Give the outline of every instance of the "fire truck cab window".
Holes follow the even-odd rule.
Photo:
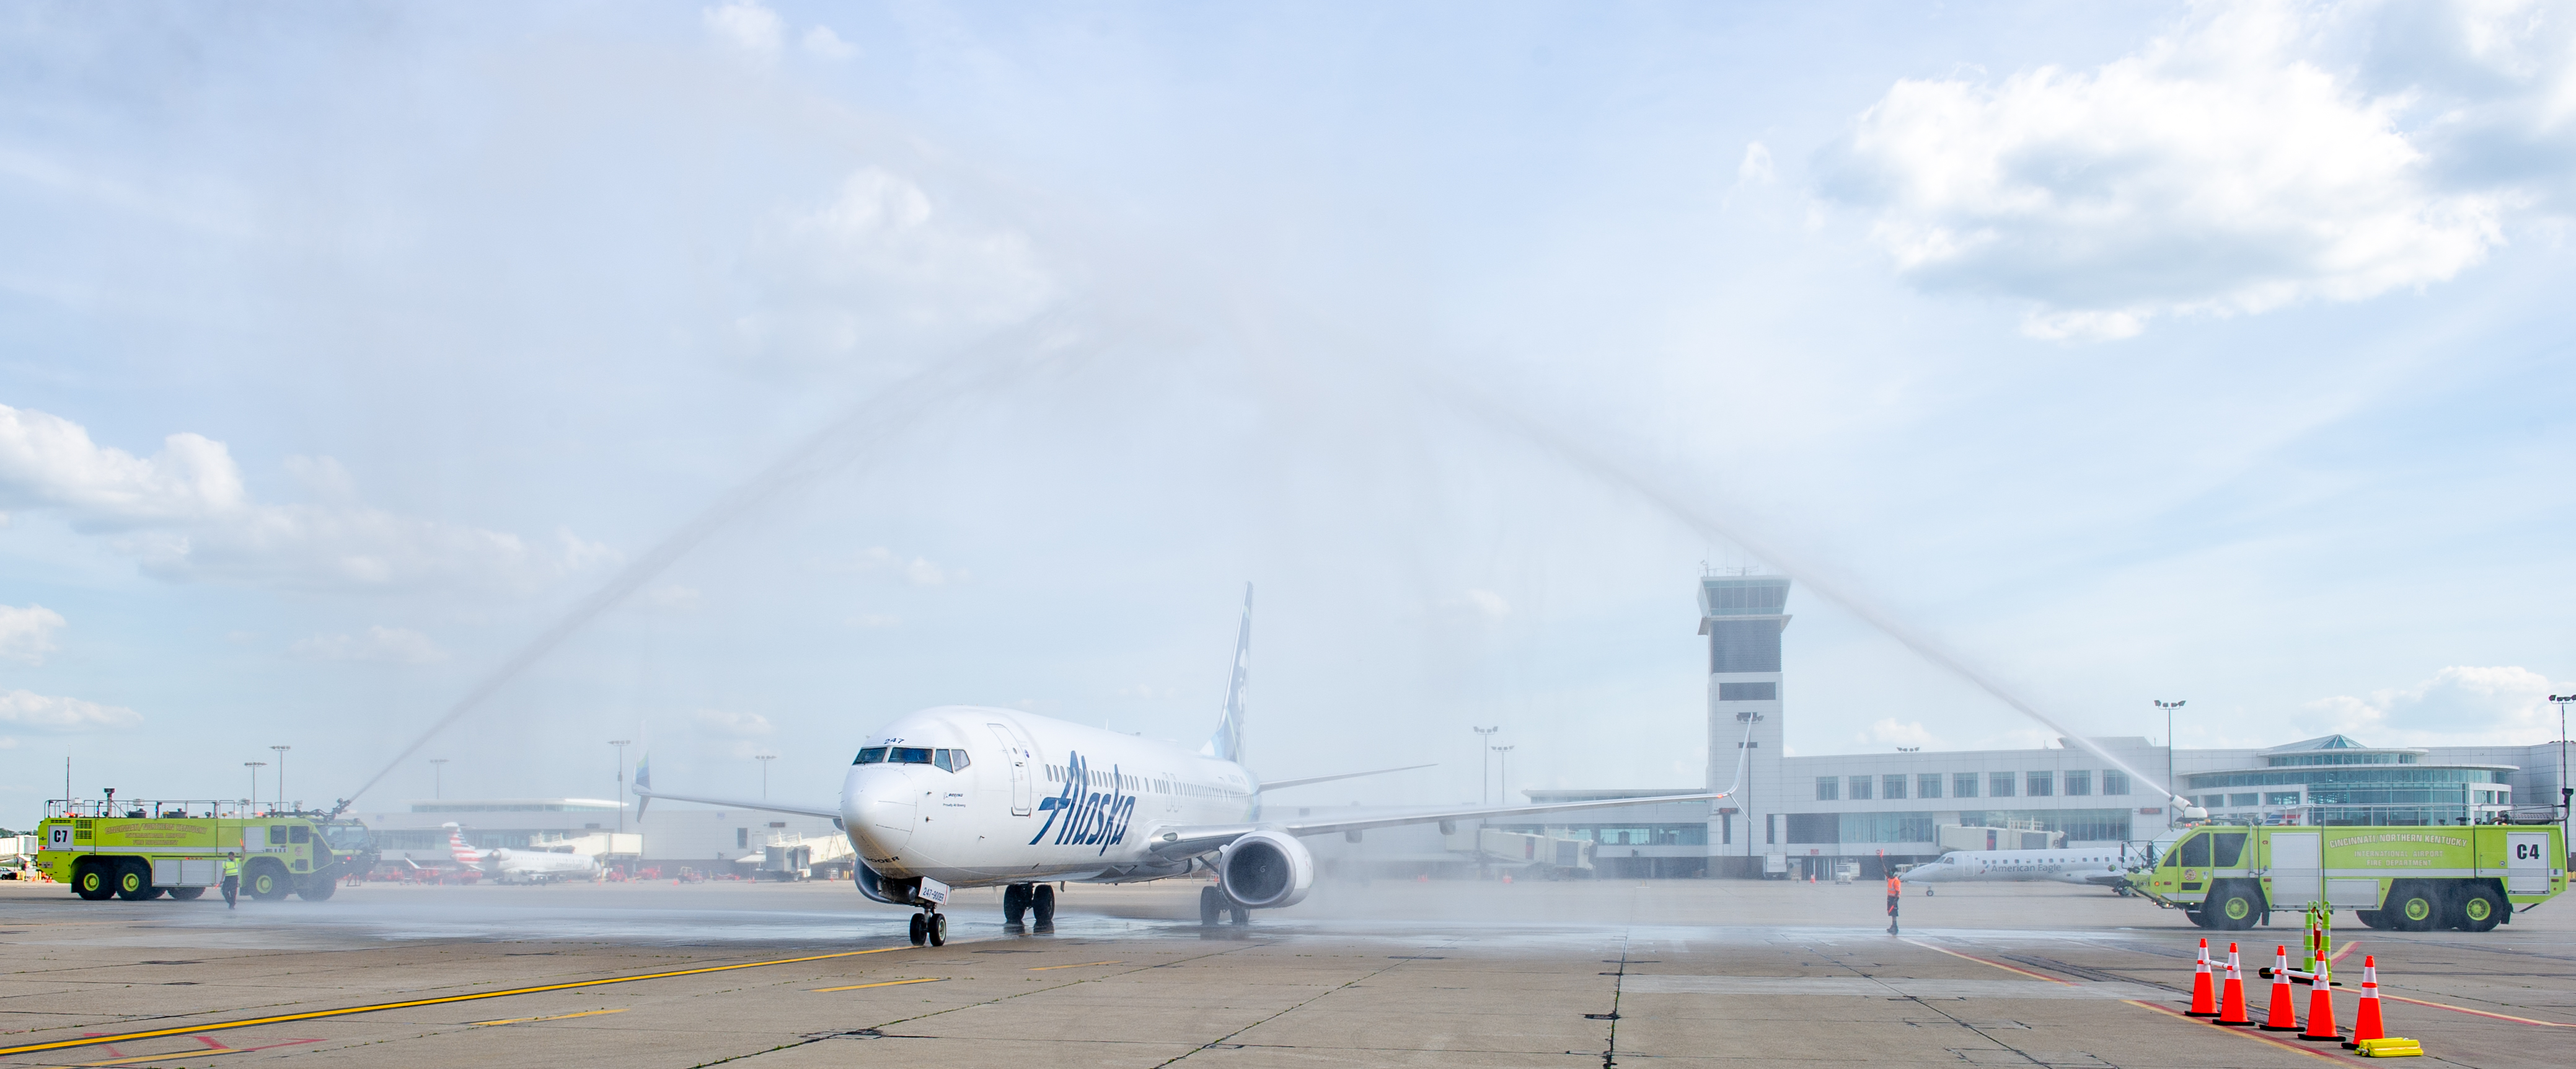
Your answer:
[[[2212,867],[2229,868],[2239,865],[2248,836],[2245,832],[2211,833],[2215,840],[2213,863]]]
[[[2178,848],[2179,864],[2188,868],[2204,868],[2211,867],[2212,854],[2211,847],[2211,834],[2200,834],[2185,840]]]

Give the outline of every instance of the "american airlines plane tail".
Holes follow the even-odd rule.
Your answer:
[[[1242,738],[1245,692],[1247,686],[1253,586],[1247,582],[1245,603],[1227,696],[1219,724],[1201,753],[1223,760],[1241,763],[1243,759]]]
[[[457,863],[468,868],[479,869],[483,858],[479,851],[465,843],[462,838],[460,825],[451,822],[442,826],[450,832],[449,845],[452,859]]]

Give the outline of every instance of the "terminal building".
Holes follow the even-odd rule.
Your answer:
[[[2173,749],[2133,736],[2091,738],[2113,761],[2069,741],[2038,749],[1788,756],[1781,750],[1790,694],[1783,653],[1791,579],[1777,575],[1712,573],[1699,581],[1700,633],[1708,639],[1706,790],[1724,790],[1745,769],[1741,794],[1714,804],[1665,804],[1570,815],[1568,823],[1513,828],[1594,842],[1594,869],[1602,876],[1759,876],[1767,868],[1795,877],[1830,874],[1836,863],[1857,859],[1873,878],[1888,864],[1915,863],[1937,857],[1936,826],[1958,825],[2030,830],[2071,848],[2152,839],[2169,828],[2176,814],[2152,784],[2171,775],[2176,790],[2220,819],[2268,823],[2421,825],[2489,822],[2519,808],[2527,818],[2558,802],[2561,742],[2501,747],[2380,747],[2337,734],[2259,749]],[[1533,803],[1682,793],[1690,787],[1526,790]]]
[[[588,841],[609,843],[612,859],[646,865],[714,867],[761,857],[768,843],[837,837],[832,820],[749,810],[659,806],[642,822],[615,800],[572,798],[438,799],[408,801],[401,810],[353,813],[368,829],[387,862],[445,863],[451,856],[445,824],[456,823],[465,842],[478,849],[523,849],[549,842]]]

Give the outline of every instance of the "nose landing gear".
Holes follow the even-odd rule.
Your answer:
[[[1023,931],[1023,919],[1029,914],[1033,914],[1034,930],[1039,933],[1053,932],[1054,900],[1054,889],[1051,885],[1022,883],[1005,886],[1004,905],[1006,929],[1012,931]]]
[[[943,946],[945,942],[947,923],[944,915],[933,911],[926,911],[912,916],[910,924],[910,938],[913,945]]]

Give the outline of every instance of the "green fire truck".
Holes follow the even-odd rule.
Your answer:
[[[2493,824],[2469,826],[2201,826],[2178,829],[2156,843],[2152,866],[2131,874],[2131,887],[2163,906],[2183,909],[2197,926],[2221,930],[2242,930],[2268,921],[2270,911],[2301,910],[2314,902],[2354,910],[2366,926],[2423,932],[2439,927],[2484,932],[2509,921],[2514,910],[2546,901],[2566,888],[2567,844],[2558,825]]]
[[[339,852],[312,815],[258,814],[251,805],[232,801],[182,800],[120,801],[110,796],[106,800],[49,801],[45,818],[38,828],[39,850],[34,864],[85,900],[196,899],[220,883],[223,859],[237,852],[242,860],[240,892],[257,900],[276,901],[293,893],[313,902],[331,897],[358,851]]]

